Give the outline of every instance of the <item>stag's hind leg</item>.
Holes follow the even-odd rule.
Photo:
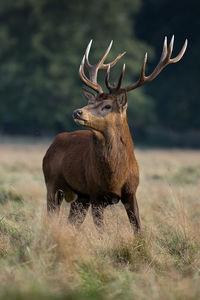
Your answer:
[[[63,200],[64,195],[63,191],[59,189],[55,190],[56,189],[51,189],[47,187],[47,209],[48,213],[52,213],[56,212],[59,213],[61,204]]]
[[[69,222],[76,227],[79,228],[85,219],[86,215],[90,205],[90,203],[88,199],[81,197],[80,196],[77,200],[72,203],[71,204],[70,211],[68,219]]]

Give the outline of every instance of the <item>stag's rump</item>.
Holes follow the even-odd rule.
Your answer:
[[[91,136],[91,132],[87,130],[80,130],[82,131],[68,132],[62,133],[57,135],[55,139],[47,151],[44,157],[43,162],[43,169],[45,180],[47,186],[53,186],[54,190],[59,189],[65,190],[70,189],[78,193],[87,193],[87,186],[85,173],[88,165],[89,165],[89,156]]]

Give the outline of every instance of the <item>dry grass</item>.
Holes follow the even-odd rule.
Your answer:
[[[143,240],[134,237],[124,210],[121,204],[106,209],[105,216],[106,229],[104,235],[99,235],[95,229],[89,213],[79,233],[67,224],[66,220],[69,208],[65,203],[62,208],[61,216],[50,220],[46,217],[45,188],[41,171],[41,161],[47,146],[46,144],[10,144],[6,141],[0,148],[0,299],[62,299],[190,299],[200,299],[200,205],[200,151],[158,150],[136,150],[141,172],[141,183],[138,192],[138,199],[143,227],[145,235]]]

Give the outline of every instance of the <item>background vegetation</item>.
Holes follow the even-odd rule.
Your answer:
[[[65,130],[70,130],[76,128],[71,117],[72,111],[85,103],[81,91],[81,83],[78,76],[78,69],[82,56],[89,41],[92,37],[94,41],[90,59],[95,62],[103,53],[112,38],[114,43],[110,59],[120,52],[126,50],[127,54],[112,72],[112,78],[113,82],[117,80],[123,63],[127,64],[125,83],[136,81],[146,50],[149,55],[148,71],[150,72],[157,63],[160,55],[164,36],[175,34],[174,56],[179,51],[187,36],[189,43],[188,49],[182,61],[176,65],[170,66],[152,83],[131,93],[129,97],[129,121],[131,128],[135,130],[137,136],[147,140],[150,135],[155,139],[171,135],[172,142],[178,139],[171,134],[177,132],[189,136],[184,141],[180,140],[178,144],[186,144],[186,140],[193,145],[197,144],[197,134],[200,128],[199,112],[200,108],[198,82],[199,61],[198,57],[200,49],[199,36],[199,20],[200,6],[196,0],[185,1],[158,0],[125,0],[121,1],[107,0],[96,1],[92,0],[57,1],[53,0],[9,0],[0,2],[0,132],[4,134],[27,134],[36,135],[53,134]],[[100,75],[99,81],[104,82],[104,74]]]

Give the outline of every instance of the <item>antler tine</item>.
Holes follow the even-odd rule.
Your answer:
[[[147,59],[147,53],[145,56],[141,72],[139,80],[135,83],[124,88],[124,90],[129,91],[134,89],[146,83],[151,81],[158,76],[161,71],[169,64],[178,62],[183,56],[186,50],[187,46],[187,38],[180,52],[175,58],[171,59],[171,55],[173,50],[174,36],[175,35],[173,35],[170,42],[169,47],[168,49],[167,44],[167,37],[165,37],[163,45],[163,49],[162,54],[160,60],[158,64],[154,70],[149,76],[145,76],[145,71]]]
[[[109,53],[113,43],[113,41],[111,41],[108,47],[103,56],[96,65],[91,65],[89,61],[89,53],[91,48],[92,42],[92,40],[91,40],[88,45],[86,49],[85,54],[83,58],[82,62],[79,69],[79,73],[80,77],[86,85],[90,87],[99,93],[103,93],[103,90],[101,86],[97,83],[97,77],[99,68],[100,69],[107,69],[109,65],[110,66],[109,68],[115,65],[116,63],[126,52],[123,53],[118,55],[110,64],[104,64],[104,62],[106,59]],[[84,72],[84,66],[85,62],[89,75],[89,80],[86,76]],[[109,87],[109,82],[108,85]]]
[[[107,71],[106,78],[105,82],[107,87],[111,94],[112,93],[119,93],[121,90],[121,86],[123,79],[125,71],[125,65],[124,63],[123,68],[118,82],[117,87],[115,86],[110,85],[109,81],[110,69],[110,65],[109,63]]]
[[[112,87],[109,82],[110,72],[110,64],[108,64],[108,66],[105,80],[106,86],[110,92],[112,91]]]
[[[112,92],[112,91],[116,89],[114,86],[109,83],[110,71],[110,64],[108,64],[108,66],[105,80],[106,86],[110,92],[111,94]]]
[[[136,88],[142,85],[143,84],[146,77],[145,74],[147,59],[147,54],[146,52],[144,59],[143,64],[142,66],[140,75],[139,79],[135,84],[127,86],[128,87],[122,88],[127,91],[127,92]]]
[[[106,59],[111,49],[113,42],[113,40],[112,40],[109,45],[104,55],[96,65],[96,68],[98,65],[99,69],[107,69],[109,64],[111,68],[112,67],[117,63],[117,62],[120,58],[126,54],[126,52],[121,53],[111,62],[107,64],[104,64],[104,62]],[[86,63],[87,67],[94,67],[90,64],[89,59],[89,54],[93,40],[91,40],[88,45],[85,53]]]
[[[174,35],[173,35],[170,42],[169,46],[168,55],[167,53],[167,57],[169,60],[172,54],[174,41]]]
[[[79,75],[81,79],[87,86],[91,87],[91,88],[99,93],[102,93],[103,91],[101,87],[98,83],[94,82],[93,82],[87,78],[84,72],[84,71],[85,55],[84,55],[81,63],[79,69]]]
[[[165,36],[163,46],[163,50],[161,56],[160,61],[164,59],[166,57],[167,53],[167,36]]]
[[[88,45],[86,49],[85,55],[86,61],[86,63],[87,67],[91,67],[91,64],[89,62],[89,58],[88,58],[91,47],[93,40],[91,40]]]
[[[140,82],[142,83],[143,79],[144,81],[146,68],[147,58],[148,57],[147,54],[146,52],[144,59],[141,71],[139,81]]]
[[[84,55],[79,68],[79,74],[81,78],[81,79],[85,79],[83,81],[87,80],[86,75],[85,77],[84,69],[85,55]]]
[[[171,59],[170,60],[171,63],[175,63],[179,61],[180,61],[184,54],[186,50],[188,42],[188,40],[186,39],[184,44],[181,50],[177,56],[175,58]]]
[[[116,90],[120,91],[122,82],[123,80],[124,75],[125,71],[125,65],[124,63],[123,68],[120,76]]]
[[[173,49],[174,39],[174,35],[173,35],[170,41],[169,47],[168,49],[167,42],[167,37],[166,35],[164,40],[163,47],[163,52],[162,52],[160,60],[158,64],[154,70],[151,75],[147,76],[146,79],[148,76],[147,82],[151,81],[152,80],[160,73],[164,67],[170,63],[170,59]],[[155,75],[156,76],[151,79],[150,76],[153,75],[153,72]],[[158,71],[159,73],[157,73]]]
[[[125,52],[121,53],[111,62],[107,64],[102,64],[101,69],[107,69],[109,64],[111,68],[112,67],[122,58],[120,57],[122,57],[126,54],[126,50]]]
[[[104,56],[101,58],[97,64],[98,67],[102,69],[103,69],[102,66],[103,68],[103,64],[107,57],[111,49],[113,42],[113,41],[112,39],[106,51],[105,52]]]

